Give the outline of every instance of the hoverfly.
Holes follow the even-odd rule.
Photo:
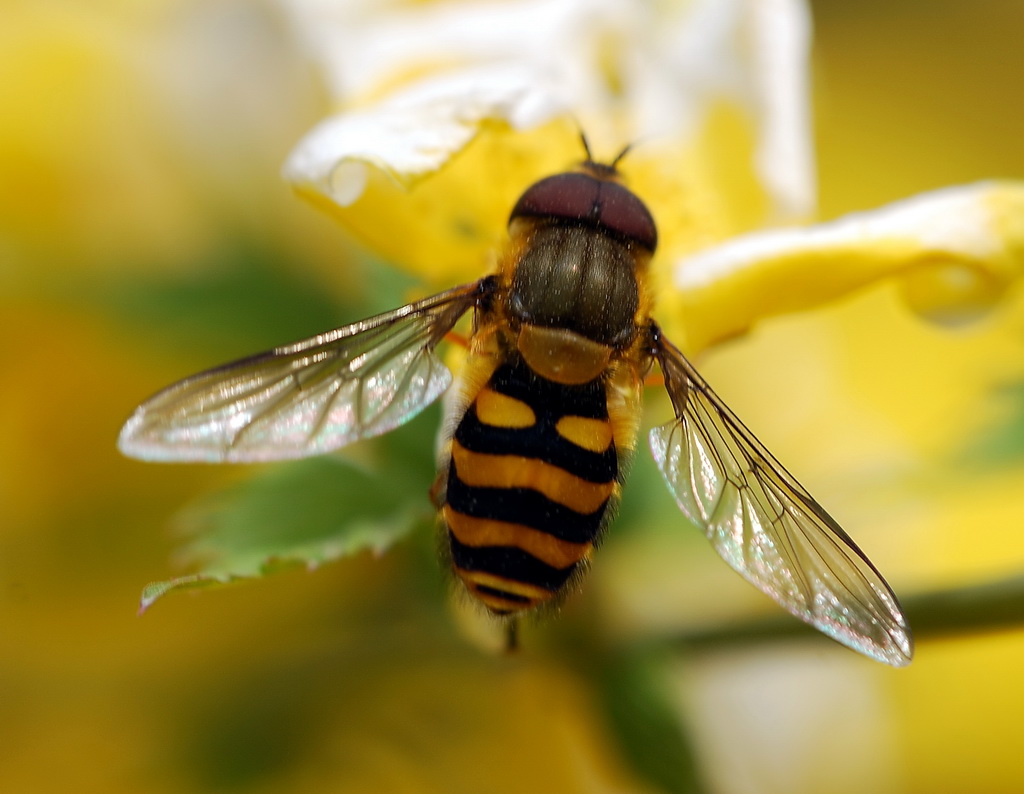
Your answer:
[[[652,297],[647,268],[657,246],[656,222],[643,202],[622,183],[616,164],[595,163],[588,153],[577,169],[544,178],[524,191],[509,215],[509,242],[495,274],[374,317],[194,375],[156,394],[137,409],[120,432],[119,447],[124,454],[149,461],[261,462],[318,455],[397,428],[448,391],[436,481],[432,490],[455,577],[473,598],[507,621],[512,644],[516,617],[557,601],[581,577],[614,512],[638,433],[644,377],[658,363],[676,418],[649,432],[655,461],[683,514],[702,529],[727,563],[786,610],[844,645],[893,666],[908,665],[912,656],[912,636],[895,594],[856,544],[737,418],[651,318]],[[474,318],[467,359],[455,383],[435,349],[469,310]]]

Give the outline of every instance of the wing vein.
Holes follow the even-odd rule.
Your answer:
[[[845,645],[896,667],[909,663],[912,656],[912,638],[896,597],[877,570],[843,530],[735,416],[685,358],[652,323],[649,346],[659,362],[676,415],[674,421],[651,431],[651,446],[656,462],[681,509],[701,527],[718,553],[745,578],[794,615]]]

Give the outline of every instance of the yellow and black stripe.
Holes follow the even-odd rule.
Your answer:
[[[470,592],[495,613],[508,614],[532,608],[556,596],[585,560],[610,514],[609,508],[616,496],[619,462],[608,414],[606,388],[601,378],[581,385],[562,385],[538,376],[516,355],[498,367],[464,414],[453,435],[443,516],[447,526],[452,564]]]

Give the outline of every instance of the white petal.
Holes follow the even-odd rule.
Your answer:
[[[869,663],[836,649],[794,645],[766,646],[755,653],[745,649],[699,656],[685,667],[679,666],[677,675],[680,713],[685,717],[711,791],[739,794],[785,794],[828,791],[834,794],[869,791],[885,794],[908,790],[900,775],[902,765],[899,744],[893,740],[894,705],[886,690],[889,684]]]
[[[536,89],[536,75],[527,67],[511,64],[468,69],[420,82],[370,109],[349,111],[332,117],[317,125],[292,151],[282,170],[286,181],[314,187],[345,207],[359,198],[366,180],[365,164],[371,164],[400,179],[410,179],[435,171],[472,139],[481,120],[500,117],[519,129],[535,125],[565,109],[565,105],[551,94]]]
[[[597,157],[612,155],[626,143],[659,138],[687,147],[705,115],[724,99],[747,113],[759,135],[754,168],[775,201],[778,216],[806,215],[814,202],[814,180],[806,98],[807,11],[803,0],[693,0],[689,3],[648,4],[627,0],[521,0],[517,2],[433,3],[424,6],[361,2],[328,4],[320,0],[279,0],[291,14],[296,29],[322,65],[333,94],[349,111],[317,127],[298,147],[285,166],[286,178],[321,190],[340,203],[352,203],[362,191],[363,167],[340,166],[351,161],[373,164],[402,180],[435,170],[470,140],[482,119],[500,119],[522,129],[569,112],[587,132]],[[403,86],[402,94],[379,95],[391,83]]]
[[[756,112],[761,121],[760,136],[756,156],[756,167],[770,194],[775,197],[780,217],[807,217],[816,207],[816,180],[809,108],[808,61],[810,41],[810,16],[804,3],[799,0],[748,0],[753,18],[750,68]]]
[[[458,69],[476,64],[527,63],[548,72],[560,72],[559,81],[572,83],[571,73],[594,68],[592,53],[585,50],[597,30],[620,29],[644,10],[629,0],[517,0],[513,2],[455,2],[418,5],[365,2],[327,3],[316,0],[280,0],[292,17],[294,26],[322,64],[336,98],[347,103],[377,90],[408,65],[448,66]]]
[[[635,91],[645,99],[642,109],[648,120],[639,134],[676,134],[699,121],[703,113],[718,99],[725,97],[750,113],[758,133],[755,167],[769,194],[775,199],[778,218],[806,217],[816,206],[816,180],[809,108],[807,74],[810,38],[810,14],[803,0],[697,0],[687,6],[685,14],[671,23],[659,19],[650,71]]]

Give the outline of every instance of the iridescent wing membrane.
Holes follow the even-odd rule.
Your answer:
[[[843,644],[880,661],[899,667],[909,663],[914,649],[910,632],[897,598],[876,569],[843,530],[734,415],[677,349],[657,332],[654,346],[676,414],[674,421],[651,430],[649,440],[655,460],[683,513],[706,533],[716,551],[741,575],[795,616]]]
[[[405,422],[435,400],[452,382],[452,374],[435,354],[435,346],[481,295],[483,281],[454,289],[364,321],[197,374],[163,390],[141,405],[126,423],[119,438],[119,448],[126,455],[150,461],[255,462],[298,458],[325,453],[360,439],[385,433]]]

